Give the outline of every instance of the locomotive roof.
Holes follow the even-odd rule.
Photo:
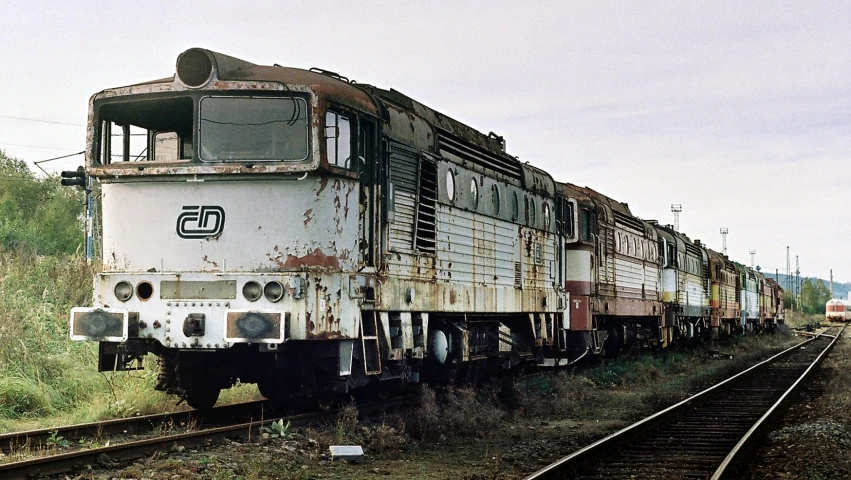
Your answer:
[[[629,208],[628,204],[615,200],[587,186],[583,187],[573,184],[565,182],[558,182],[559,187],[564,195],[575,198],[580,202],[593,204],[596,206],[604,205],[614,212],[629,216],[634,217]]]
[[[505,141],[494,133],[486,134],[428,107],[393,89],[386,90],[367,84],[360,84],[336,73],[319,69],[308,70],[277,65],[271,66],[260,65],[205,49],[191,48],[178,57],[175,76],[135,84],[127,87],[163,84],[176,84],[182,89],[186,87],[205,90],[234,88],[230,85],[216,81],[274,82],[284,85],[286,89],[302,86],[308,87],[326,100],[382,119],[385,123],[389,134],[403,136],[407,142],[425,151],[437,153],[439,146],[437,137],[441,135],[476,147],[487,152],[492,160],[492,166],[525,183],[528,188],[552,195],[554,191],[554,182],[549,174],[542,170],[520,162],[517,158],[507,154],[504,149]],[[114,88],[96,94],[94,98],[114,96]]]

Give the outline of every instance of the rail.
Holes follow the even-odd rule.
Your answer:
[[[214,428],[207,428],[178,434],[159,436],[142,440],[39,457],[0,465],[0,479],[26,479],[59,474],[82,470],[86,465],[96,465],[106,459],[110,462],[125,462],[137,459],[157,452],[168,451],[175,445],[191,448],[204,445],[211,441],[232,438],[259,438],[263,428],[276,421],[282,420],[294,426],[302,426],[335,418],[339,409],[325,411],[291,415],[238,423]],[[406,404],[413,398],[409,396],[357,405],[360,414],[368,414],[386,411],[386,409]]]
[[[679,477],[721,479],[730,477],[732,468],[765,429],[771,419],[789,400],[833,346],[843,331],[844,327],[835,335],[821,334],[775,355],[718,384],[579,450],[528,476],[525,480],[599,478],[675,478]]]

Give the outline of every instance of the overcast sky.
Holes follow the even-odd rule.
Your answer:
[[[786,246],[800,259],[801,275],[827,278],[832,267],[836,281],[851,281],[851,221],[849,155],[851,151],[851,2],[562,1],[326,2],[174,2],[5,1],[0,23],[0,148],[10,155],[34,162],[83,151],[88,98],[99,90],[172,75],[178,54],[190,47],[204,47],[256,63],[332,70],[357,81],[395,89],[485,133],[492,131],[506,138],[508,152],[550,172],[555,179],[588,186],[629,205],[635,215],[672,224],[671,203],[681,203],[680,230],[720,251],[720,227],[729,228],[728,251],[732,258],[748,264],[752,248],[763,271],[786,270]],[[76,168],[82,156],[41,164],[48,171]]]

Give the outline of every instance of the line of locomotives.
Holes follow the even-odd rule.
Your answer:
[[[507,154],[501,136],[485,135],[398,92],[355,82],[329,71],[261,66],[203,49],[189,49],[178,57],[175,76],[100,92],[90,99],[85,171],[65,184],[85,184],[101,197],[97,241],[103,268],[95,277],[93,306],[71,309],[71,338],[99,342],[99,371],[137,369],[149,352],[157,357],[157,389],[181,396],[194,408],[207,408],[234,382],[255,383],[266,398],[314,397],[384,388],[389,385],[488,374],[520,365],[561,366],[592,354],[613,354],[634,346],[661,348],[671,344],[771,328],[783,320],[782,292],[775,282],[669,227],[634,217],[628,206],[588,188],[557,182],[547,173]]]

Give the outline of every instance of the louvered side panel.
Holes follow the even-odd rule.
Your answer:
[[[643,262],[635,261],[634,259],[622,258],[616,258],[615,261],[617,275],[615,279],[615,287],[619,297],[632,298],[642,298],[642,287],[644,284],[644,271]]]
[[[389,181],[394,184],[396,192],[416,193],[418,166],[418,155],[415,151],[393,144],[391,148],[389,163]]]
[[[659,295],[660,283],[659,274],[660,276],[659,268],[654,264],[632,258],[617,257],[615,261],[617,274],[615,284],[616,291],[618,292],[618,296],[629,298],[643,298],[649,300],[657,299]]]
[[[685,274],[681,273],[681,277],[685,277],[684,286],[680,293],[680,304],[683,305],[704,307],[709,305],[709,297],[703,287],[703,282],[701,277],[693,274]]]
[[[406,193],[397,190],[395,194],[395,221],[389,224],[389,235],[388,246],[390,251],[405,252],[413,252],[413,239],[415,208],[415,195],[412,193]]]
[[[600,228],[601,239],[599,239],[600,245],[599,259],[601,263],[599,270],[599,292],[604,295],[608,295],[612,296],[616,294],[615,273],[616,275],[614,235],[610,228]]]
[[[645,263],[644,267],[645,289],[647,299],[659,299],[661,290],[660,277],[661,274],[660,269],[655,263]]]
[[[450,279],[454,282],[471,283],[493,286],[514,286],[515,279],[516,243],[516,230],[507,222],[461,210],[438,205],[437,209],[438,227],[437,241],[438,279]]]

